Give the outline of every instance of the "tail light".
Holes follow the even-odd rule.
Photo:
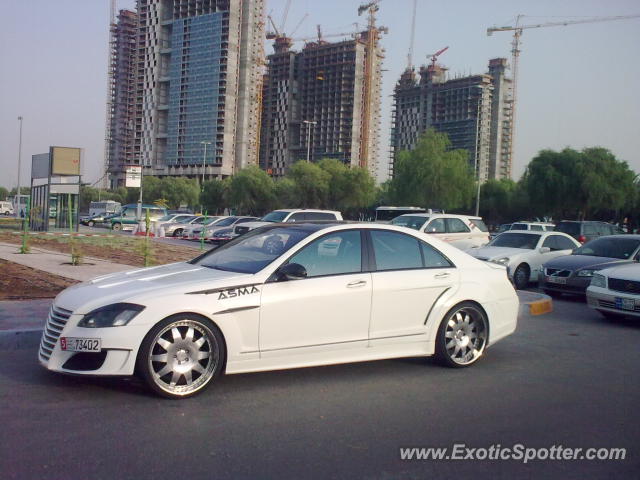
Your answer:
[[[580,235],[577,240],[581,243],[585,243],[587,239],[586,238],[584,235]]]

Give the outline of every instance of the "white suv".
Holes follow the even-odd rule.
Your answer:
[[[234,228],[234,235],[238,236],[256,228],[273,223],[287,223],[311,221],[343,221],[341,213],[337,211],[304,209],[284,209],[273,211],[263,217],[259,221],[243,223]]]
[[[489,242],[489,232],[481,217],[447,214],[440,214],[418,213],[416,214],[407,214],[396,217],[391,222],[391,224],[410,228],[434,235],[434,236],[463,250],[474,247],[482,246]]]

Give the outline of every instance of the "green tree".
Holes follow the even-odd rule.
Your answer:
[[[194,179],[190,179],[182,177],[163,177],[160,184],[162,197],[169,209],[177,209],[184,205],[193,207],[199,204],[200,190],[198,182]]]
[[[316,164],[304,161],[298,161],[290,167],[286,177],[290,179],[294,182],[296,195],[298,199],[298,206],[305,208],[324,208],[327,204],[329,189],[329,183],[331,175]]]
[[[8,199],[7,198],[9,194],[9,190],[4,187],[0,186],[0,201],[4,201]]]
[[[419,138],[414,150],[398,152],[394,164],[394,176],[389,185],[389,197],[392,202],[398,204],[440,208],[451,210],[466,208],[471,205],[475,182],[473,172],[468,162],[468,152],[464,150],[450,150],[451,144],[446,134],[429,129]]]
[[[250,166],[240,171],[232,177],[229,186],[228,200],[229,204],[237,208],[239,214],[254,214],[259,215],[271,210],[276,201],[274,192],[275,188],[272,180],[265,171],[256,166]]]
[[[295,208],[301,206],[296,184],[291,178],[284,177],[276,180],[274,183],[275,187],[276,204],[275,208]]]
[[[495,180],[497,179],[490,179],[481,186],[480,205],[480,214],[486,222],[490,222],[494,224],[500,224],[515,220],[513,216],[513,201],[519,185],[512,180],[508,179]]]
[[[227,205],[225,199],[230,186],[230,180],[228,179],[222,180],[215,179],[204,182],[203,190],[200,196],[200,202],[203,206],[204,210],[213,215],[216,215],[222,212]]]
[[[359,167],[349,167],[342,162],[334,159],[323,159],[317,165],[329,175],[326,206],[331,209],[343,211],[360,209],[371,206],[375,199],[376,190],[374,179],[366,169]]]

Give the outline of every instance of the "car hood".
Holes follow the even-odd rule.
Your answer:
[[[512,257],[516,255],[520,255],[533,252],[534,250],[516,248],[506,247],[497,247],[488,246],[484,247],[470,249],[465,251],[476,258],[488,260],[492,260],[507,257]]]
[[[548,268],[574,270],[582,269],[586,268],[598,270],[612,266],[629,262],[629,260],[617,259],[613,258],[584,255],[564,255],[551,260],[545,263],[543,267]]]
[[[135,303],[165,295],[172,295],[201,290],[221,288],[251,281],[254,276],[250,274],[222,271],[183,262],[160,266],[134,270],[101,276],[89,281],[78,284],[68,288],[59,294],[54,302],[57,306],[80,314],[84,314],[98,307],[124,301]]]
[[[633,281],[640,281],[640,264],[636,262],[628,262],[630,263],[625,263],[612,267],[602,270],[600,273],[609,277],[613,277],[617,279]]]

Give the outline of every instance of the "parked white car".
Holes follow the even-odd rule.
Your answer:
[[[478,259],[503,265],[507,268],[508,275],[517,289],[523,289],[531,282],[537,281],[542,265],[546,262],[557,257],[570,254],[574,249],[579,247],[580,243],[570,236],[559,232],[540,232],[509,230],[495,237],[486,247],[470,249],[466,252]]]
[[[261,218],[257,221],[244,223],[235,227],[233,232],[236,236],[244,234],[253,229],[272,223],[289,223],[309,221],[322,221],[343,220],[341,213],[337,211],[322,210],[304,209],[284,209],[273,211]]]
[[[227,217],[223,216],[212,216],[197,222],[195,222],[184,227],[181,238],[188,240],[200,240],[203,228],[214,225],[222,220]]]
[[[590,285],[587,289],[587,303],[591,308],[596,310],[605,317],[614,319],[626,316],[640,318],[640,263],[634,262],[601,270],[594,272]]]
[[[258,220],[258,217],[240,216],[230,216],[226,218],[207,227],[206,226],[204,237],[205,237],[205,241],[209,241],[217,232],[228,227],[232,227],[236,225],[244,224]]]
[[[481,217],[447,214],[418,213],[401,215],[392,220],[390,224],[406,227],[424,232],[434,236],[462,250],[487,244],[489,241],[489,232]]]
[[[530,231],[553,231],[556,224],[544,222],[533,222],[521,221],[512,223],[509,230],[514,230],[523,231],[521,230]]]
[[[0,201],[0,214],[5,215],[12,215],[14,214],[14,210],[13,205],[11,202],[5,201]]]
[[[52,371],[80,375],[133,375],[136,370],[154,392],[167,397],[186,397],[201,391],[221,373],[231,374],[402,357],[435,355],[446,367],[467,367],[481,358],[486,348],[516,330],[519,301],[501,266],[476,260],[457,249],[426,234],[388,225],[368,224],[305,224],[267,225],[191,261],[107,275],[67,288],[56,297],[45,325],[38,356],[41,365]]]

